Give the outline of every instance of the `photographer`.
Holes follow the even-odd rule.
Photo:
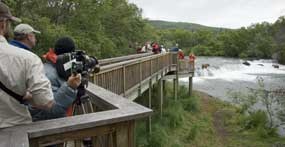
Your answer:
[[[73,41],[71,38],[67,37],[62,37],[56,41],[54,49],[50,49],[48,53],[46,53],[43,57],[48,61],[44,64],[44,68],[46,73],[47,78],[50,80],[56,104],[49,110],[41,110],[30,107],[30,112],[33,118],[33,121],[52,119],[66,116],[66,112],[68,108],[73,105],[72,104],[77,96],[77,87],[80,85],[81,81],[81,75],[79,74],[70,76],[67,81],[59,77],[55,66],[57,58],[57,56],[66,53],[72,52],[75,50],[75,46]]]

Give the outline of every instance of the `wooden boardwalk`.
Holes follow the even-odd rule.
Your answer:
[[[152,110],[150,109],[152,95],[149,89],[149,109],[132,101],[157,82],[160,86],[160,104],[162,113],[163,97],[163,80],[172,78],[174,80],[175,94],[177,100],[177,89],[179,74],[187,76],[192,80],[193,70],[188,70],[190,66],[186,65],[188,61],[178,61],[176,53],[166,53],[164,54],[143,54],[100,60],[101,67],[101,71],[93,76],[90,80],[87,92],[90,97],[95,112],[82,115],[31,123],[32,124],[23,125],[7,128],[0,130],[0,147],[32,147],[45,146],[57,143],[57,144],[68,143],[72,142],[76,146],[81,146],[82,140],[87,139],[96,147],[134,147],[134,132],[135,120],[148,116],[149,128],[151,132],[151,116]],[[193,86],[191,81],[188,88]]]

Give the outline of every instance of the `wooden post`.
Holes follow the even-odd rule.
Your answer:
[[[178,98],[178,94],[179,80],[179,74],[178,76],[179,72],[179,60],[177,55],[176,60],[177,60],[176,69],[176,79],[175,88],[176,86],[175,91],[175,100],[179,99]]]
[[[138,96],[141,96],[142,92],[142,63],[143,62],[139,61],[139,72],[140,78],[139,76],[140,80],[139,87],[138,92],[139,92]]]
[[[126,68],[127,67],[123,66],[123,92],[124,98],[126,95]]]
[[[152,104],[152,81],[150,78],[149,85],[149,93],[148,102],[148,106],[151,110]],[[152,120],[151,116],[148,117],[147,126],[147,130],[150,134],[152,132],[151,121]]]
[[[123,124],[116,127],[116,147],[134,147],[135,145],[134,138],[135,140],[134,135],[134,128],[135,124],[134,123],[136,122],[132,121],[128,121]]]
[[[174,96],[173,94],[175,101],[176,99],[176,79],[174,77],[173,82],[173,88],[174,94],[173,92]]]
[[[163,74],[162,72],[161,77],[161,79],[159,81],[159,87],[160,91],[159,89],[160,101],[160,115],[162,119],[163,109],[163,81],[162,83],[163,79],[162,81]]]
[[[166,93],[166,80],[163,80],[163,93]]]
[[[192,77],[191,75],[189,78],[189,96],[193,95],[192,94],[192,86],[193,82]]]

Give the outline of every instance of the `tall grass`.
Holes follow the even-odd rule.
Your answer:
[[[181,140],[178,139],[174,140],[170,136],[172,137],[171,130],[181,128],[185,123],[185,115],[188,113],[194,113],[199,111],[198,101],[196,97],[192,97],[188,96],[188,89],[184,86],[179,87],[178,95],[178,99],[176,102],[174,99],[172,87],[172,84],[166,83],[164,91],[164,95],[163,112],[162,117],[160,117],[159,104],[160,100],[159,93],[157,84],[154,86],[152,92],[152,109],[154,110],[154,114],[152,117],[152,131],[149,135],[145,127],[145,122],[142,122],[137,125],[137,133],[136,142],[137,146],[142,147],[167,147],[165,146],[174,147],[178,147],[183,146]],[[184,135],[186,136],[184,140],[190,141],[194,139],[197,133],[197,129],[194,127]],[[136,101],[141,104],[147,106],[148,95],[148,91],[140,96]]]
[[[275,136],[275,130],[270,130],[267,126],[267,121],[265,113],[261,111],[248,115],[244,115],[240,110],[240,108],[213,98],[204,94],[200,94],[195,92],[193,96],[188,96],[187,86],[179,86],[178,99],[177,101],[174,100],[173,87],[172,83],[167,83],[165,88],[162,118],[160,114],[160,104],[159,106],[160,99],[157,85],[154,86],[152,92],[152,108],[155,112],[152,116],[152,132],[148,133],[146,130],[146,119],[139,121],[136,125],[136,147],[189,147],[194,146],[213,147],[228,146],[232,147],[255,146],[262,147],[271,146],[277,143],[285,145],[285,139],[280,138]],[[148,105],[148,91],[135,101],[146,106]],[[216,124],[217,120],[215,116],[216,112],[220,112],[221,116],[218,118],[222,124]],[[220,125],[226,130],[220,134],[216,127],[221,127]]]

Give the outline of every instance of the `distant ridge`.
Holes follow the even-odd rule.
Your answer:
[[[223,28],[211,27],[198,24],[193,23],[181,22],[174,22],[159,20],[148,20],[148,23],[155,27],[155,28],[162,29],[183,29],[191,31],[195,31],[203,29],[204,30],[214,31],[218,31],[227,30],[227,28]]]

